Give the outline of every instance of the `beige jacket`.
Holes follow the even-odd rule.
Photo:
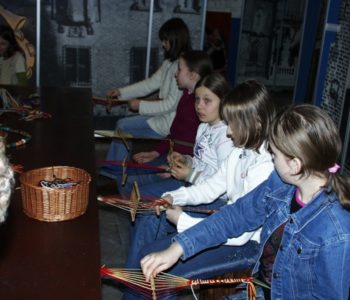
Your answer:
[[[149,115],[150,117],[147,122],[152,129],[159,134],[165,136],[169,134],[171,125],[175,115],[178,103],[182,95],[182,91],[179,90],[176,83],[175,76],[177,69],[178,61],[170,62],[169,60],[165,60],[159,69],[149,78],[144,80],[120,89],[121,94],[120,99],[127,100],[145,96],[150,94],[159,90],[158,94],[161,101],[153,102],[141,101],[139,111],[140,115]]]
[[[14,85],[18,84],[18,80],[16,74],[19,73],[25,73],[26,71],[25,59],[23,55],[19,52],[17,52],[9,58],[5,59],[2,57],[0,57],[0,84],[10,85]]]

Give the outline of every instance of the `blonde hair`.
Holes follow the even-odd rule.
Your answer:
[[[13,171],[9,165],[8,160],[5,154],[5,145],[2,137],[0,137],[0,223],[4,222],[6,215],[7,209],[9,205],[10,198],[14,181]]]
[[[339,173],[333,173],[328,170],[334,166],[341,153],[341,140],[336,126],[328,114],[320,108],[307,104],[287,108],[280,112],[275,119],[270,129],[269,140],[285,155],[290,158],[298,158],[302,163],[300,174],[304,176],[311,174],[327,178],[326,188],[330,191],[332,190],[336,192],[344,209],[350,210],[350,178]]]

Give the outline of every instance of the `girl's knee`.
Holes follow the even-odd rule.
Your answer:
[[[129,124],[128,118],[123,118],[119,120],[116,123],[116,129],[125,130],[125,128],[129,127],[128,126],[128,122]]]

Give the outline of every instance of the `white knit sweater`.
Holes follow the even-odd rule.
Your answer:
[[[168,192],[163,195],[171,195],[173,199],[173,205],[178,205],[182,206],[189,205],[198,205],[212,202],[226,192],[228,197],[228,204],[235,203],[241,197],[253,189],[268,178],[274,167],[270,153],[265,148],[265,143],[259,148],[259,153],[252,150],[240,148],[234,148],[230,155],[223,163],[217,173],[200,183],[189,187],[182,187],[174,191]],[[260,243],[260,229],[252,232],[247,232],[236,238],[229,239],[226,245],[242,245],[250,240],[254,240]],[[183,212],[180,216],[177,226],[178,232],[181,232],[201,221],[201,218],[194,218]]]
[[[198,128],[196,138],[196,143],[194,149],[194,157],[187,156],[187,160],[191,160],[192,171],[188,181],[193,184],[199,183],[211,176],[218,170],[221,164],[229,155],[233,149],[233,144],[231,139],[227,137],[227,125],[221,121],[214,125],[210,125],[207,123],[201,123]]]
[[[175,79],[175,74],[178,67],[178,61],[170,62],[169,60],[165,60],[159,69],[149,78],[123,88],[119,89],[121,94],[120,99],[127,100],[145,96],[159,90],[159,97],[161,101],[154,102],[146,101],[141,101],[139,109],[139,113],[142,115],[149,115],[150,117],[147,121],[150,127],[156,132],[161,135],[166,136],[169,134],[171,125],[175,115],[178,103],[182,95],[182,91],[179,90]]]

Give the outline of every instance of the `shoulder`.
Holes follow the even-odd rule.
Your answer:
[[[200,124],[197,130],[197,135],[200,135],[207,130],[208,126],[208,124],[206,123],[200,123]]]
[[[345,233],[349,235],[348,237],[350,242],[350,211],[347,210],[343,208],[337,195],[334,192],[330,194],[324,194],[324,197],[328,197],[327,198],[329,205],[325,206],[328,208],[324,211],[329,215],[330,221],[336,227],[336,231],[339,233],[345,234]]]
[[[215,135],[220,136],[224,135],[226,139],[230,139],[227,136],[227,125],[222,121],[219,122],[219,123],[212,126],[212,130]]]
[[[17,51],[15,53],[11,58],[16,61],[21,61],[25,62],[25,58],[23,54],[21,52]]]
[[[193,108],[194,111],[194,102],[193,104],[194,99],[194,95],[193,93],[189,93],[186,89],[180,92],[182,93],[181,95],[178,107],[180,106],[184,107]]]
[[[272,157],[270,152],[268,151],[266,142],[265,142],[259,147],[258,151],[252,150],[251,150],[258,159],[263,160],[267,160],[272,163]]]
[[[178,61],[176,60],[172,62],[170,60],[166,59],[167,60],[164,60],[160,68],[166,69],[171,68],[176,68],[177,70],[178,65]]]

